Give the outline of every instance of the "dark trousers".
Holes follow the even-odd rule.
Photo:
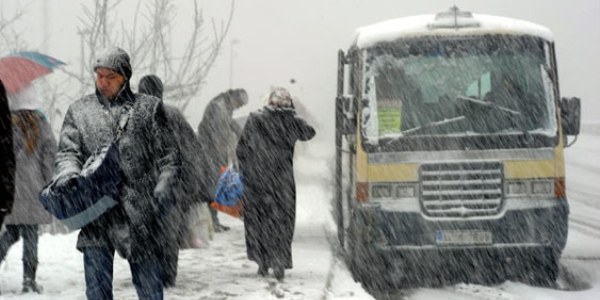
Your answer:
[[[35,281],[36,274],[38,263],[38,224],[30,225],[19,224],[17,225],[6,225],[6,231],[0,238],[0,261],[3,261],[10,247],[18,241],[19,237],[23,237],[23,273],[24,281],[30,280],[31,281]]]
[[[83,248],[84,260],[84,269],[86,285],[86,295],[88,300],[112,300],[113,296],[112,289],[114,252],[106,248],[96,247]],[[159,263],[150,261],[133,263],[129,261],[133,282],[139,299],[144,300],[163,300],[163,287]]]
[[[211,206],[209,204],[209,209],[211,217],[212,222],[214,227],[216,227],[220,225],[220,223],[217,215],[218,211]]]
[[[165,287],[171,287],[175,286],[177,275],[178,268],[177,266],[178,262],[179,246],[176,240],[165,244],[162,250],[162,255],[160,259],[160,265],[162,273],[162,280]]]
[[[184,213],[178,208],[171,210],[171,212],[161,220],[161,225],[158,231],[161,235],[160,240],[164,241],[160,250],[159,262],[161,269],[164,287],[171,287],[175,286],[178,268],[177,263],[178,265],[179,244],[182,234],[183,224],[185,224],[184,220],[182,220]]]

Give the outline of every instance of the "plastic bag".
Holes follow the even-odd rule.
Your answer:
[[[215,201],[211,203],[211,207],[217,210],[228,214],[239,219],[243,216],[243,203],[242,199],[243,193],[243,176],[233,167],[228,167],[221,175],[217,183],[217,188],[215,194]]]
[[[185,241],[186,245],[182,245],[182,248],[205,248],[209,246],[210,242],[213,238],[212,223],[210,215],[206,203],[197,203],[192,205],[189,211],[189,215],[187,217],[187,225],[189,234]]]
[[[243,191],[243,177],[234,167],[229,167],[222,173],[218,181],[215,196],[215,201],[219,204],[232,207],[239,203],[242,197]]]

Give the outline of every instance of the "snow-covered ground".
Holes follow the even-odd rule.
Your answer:
[[[180,257],[177,287],[165,291],[165,299],[251,299],[369,300],[375,299],[354,282],[344,263],[335,254],[329,242],[335,235],[335,228],[330,212],[331,182],[329,178],[332,150],[315,143],[308,145],[296,159],[298,187],[297,227],[293,247],[294,268],[287,271],[283,282],[278,282],[271,276],[266,278],[258,277],[256,264],[246,260],[242,221],[221,215],[222,221],[233,228],[229,232],[216,234],[209,248],[182,250]],[[566,150],[568,195],[571,205],[570,229],[568,242],[561,263],[561,271],[556,289],[540,288],[517,282],[505,282],[496,286],[487,286],[471,284],[460,284],[439,288],[418,288],[399,291],[390,295],[376,295],[377,299],[400,299],[423,300],[443,299],[450,300],[466,299],[507,300],[551,299],[595,300],[600,299],[600,200],[600,135],[596,134],[581,134],[576,144]],[[44,286],[44,294],[20,294],[22,278],[22,243],[18,242],[10,250],[5,261],[0,266],[0,299],[52,299],[79,300],[85,299],[82,254],[75,249],[77,232],[65,235],[53,235],[45,234],[40,237],[38,283]],[[114,289],[115,299],[137,299],[131,279],[127,262],[117,257],[115,261]]]
[[[242,299],[246,300],[285,299],[326,299],[328,279],[333,261],[329,242],[326,237],[326,230],[331,233],[332,225],[329,203],[330,195],[325,187],[328,173],[327,165],[323,164],[325,152],[318,151],[319,163],[311,162],[315,157],[297,157],[297,163],[305,167],[296,175],[308,183],[298,187],[297,229],[293,245],[294,268],[286,272],[285,280],[280,284],[272,275],[266,278],[257,276],[257,264],[246,259],[243,222],[220,213],[221,221],[232,228],[230,231],[216,234],[209,248],[181,250],[177,286],[165,291],[165,299]],[[83,271],[83,255],[75,249],[77,231],[66,235],[41,235],[39,242],[39,264],[37,280],[44,288],[43,294],[20,294],[22,279],[22,242],[20,241],[11,248],[5,260],[0,266],[0,299],[55,299],[76,300],[85,299],[85,285]],[[127,262],[118,256],[115,259],[115,266],[113,286],[115,299],[137,299]],[[313,150],[306,146],[301,146],[299,154]]]

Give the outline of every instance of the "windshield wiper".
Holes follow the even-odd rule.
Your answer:
[[[521,131],[527,141],[531,141],[532,139],[529,131],[523,128],[521,123],[518,118],[521,114],[521,112],[504,107],[495,103],[482,101],[482,100],[471,98],[460,95],[455,98],[465,101],[476,104],[482,106],[492,108],[508,114],[508,118],[514,125],[517,130]]]
[[[459,99],[465,101],[466,101],[483,106],[493,108],[510,114],[514,116],[517,116],[521,114],[519,111],[513,110],[497,104],[496,103],[488,102],[483,101],[478,99],[466,97],[461,95],[460,95],[455,98],[455,99]]]

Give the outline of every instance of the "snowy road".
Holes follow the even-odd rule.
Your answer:
[[[298,158],[298,195],[297,225],[293,248],[294,268],[288,271],[283,283],[277,282],[273,277],[263,278],[256,275],[257,265],[246,259],[242,221],[224,216],[221,221],[232,227],[231,231],[217,234],[209,249],[188,249],[181,252],[177,287],[165,291],[165,299],[210,299],[218,300],[257,299],[362,300],[385,299],[431,300],[435,299],[456,300],[536,300],[540,299],[585,300],[600,299],[600,188],[600,160],[598,154],[600,150],[600,136],[582,134],[574,146],[566,150],[568,195],[571,206],[569,239],[561,262],[561,270],[556,288],[539,288],[516,282],[505,282],[496,286],[486,286],[464,283],[438,288],[418,288],[399,291],[390,295],[371,296],[355,283],[343,262],[332,253],[327,237],[333,235],[334,227],[330,212],[330,182],[327,175],[329,161],[323,151],[316,157]],[[5,262],[0,265],[0,299],[52,299],[85,300],[82,256],[75,248],[76,232],[66,235],[44,235],[40,236],[38,282],[45,287],[42,295],[20,295],[22,276],[21,241],[12,247]],[[115,277],[114,281],[115,299],[137,299],[126,261],[117,257],[115,264]]]

